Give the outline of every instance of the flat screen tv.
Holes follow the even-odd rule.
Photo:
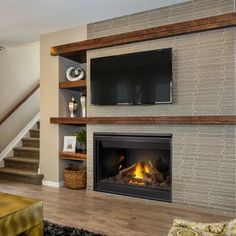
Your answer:
[[[91,103],[97,105],[134,105],[149,104],[172,103],[172,51],[171,47],[166,49],[156,50],[113,56],[91,59]]]

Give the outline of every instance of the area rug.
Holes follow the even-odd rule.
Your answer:
[[[66,226],[61,225],[52,223],[47,221],[44,221],[44,236],[104,236],[106,235],[99,234],[82,229]]]

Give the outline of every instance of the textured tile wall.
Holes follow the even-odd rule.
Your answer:
[[[234,10],[234,0],[192,0],[179,4],[170,6],[143,12],[126,16],[103,21],[94,23],[88,25],[88,38],[95,38],[115,34],[127,32],[142,29],[173,23],[189,20],[223,14],[229,13]]]
[[[89,157],[87,161],[88,184],[87,189],[93,190],[93,132],[111,132],[134,133],[152,133],[156,134],[167,133],[172,133],[172,172],[173,202],[179,204],[185,204],[189,206],[207,207],[225,212],[235,212],[235,145],[234,126],[212,125],[87,125],[88,139],[88,148],[87,152]]]
[[[185,36],[172,37],[167,39],[154,40],[131,44],[94,50],[88,52],[88,58],[100,57],[128,53],[171,47],[173,51],[173,104],[164,104],[152,106],[94,106],[89,104],[88,109],[88,116],[105,116],[148,115],[229,115],[236,114],[235,108],[234,61],[234,51],[235,43],[234,28],[227,28],[229,29],[215,30],[215,31],[192,34]],[[88,91],[90,91],[90,64],[88,63],[87,69]],[[90,93],[88,93],[88,99],[90,102]]]
[[[173,47],[173,64],[174,100],[173,104],[150,106],[91,106],[90,101],[90,64],[87,65],[88,85],[88,116],[133,116],[156,115],[236,115],[235,90],[235,28],[224,29],[169,38],[125,45],[90,51],[87,58],[107,56],[169,47]],[[210,125],[93,125],[88,125],[88,189],[92,190],[93,182],[93,132],[167,133],[173,133],[173,202],[189,206],[206,207],[227,212],[236,212],[235,199],[236,195],[235,174],[235,151],[236,131],[235,126]],[[93,38],[161,25],[193,19],[228,13],[234,11],[234,0],[194,0],[185,3],[100,22],[88,25],[88,38]]]

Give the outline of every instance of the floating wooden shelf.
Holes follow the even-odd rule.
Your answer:
[[[87,118],[79,118],[81,117],[76,118],[64,117],[53,117],[51,118],[50,119],[50,123],[55,124],[63,124],[74,125],[72,124],[79,125],[86,125],[87,123]]]
[[[58,46],[51,47],[51,55],[55,56],[59,55],[82,63],[86,63],[86,51],[105,47],[118,45],[137,42],[175,36],[192,33],[223,28],[228,27],[232,27],[236,25],[236,12],[226,14],[199,19],[191,20],[183,22],[171,24],[146,29],[125,33],[109,36],[98,38],[77,42]]]
[[[85,153],[76,153],[64,152],[60,152],[59,155],[60,159],[67,160],[86,160],[87,156]]]
[[[75,125],[98,124],[204,124],[235,125],[236,123],[236,116],[148,116],[144,117],[88,117],[84,118],[78,117],[74,118],[64,117],[56,117],[50,118],[50,123],[57,124]]]
[[[72,90],[81,91],[86,88],[86,80],[79,80],[81,81],[77,81],[69,82],[71,81],[64,82],[60,82],[59,84],[59,88],[62,89],[68,89]]]

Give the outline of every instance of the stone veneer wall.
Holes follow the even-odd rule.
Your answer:
[[[235,28],[224,29],[173,37],[93,50],[88,53],[88,60],[92,58],[171,47],[173,51],[173,104],[149,106],[94,106],[90,104],[90,64],[87,65],[88,95],[88,116],[135,116],[168,115],[235,115]],[[88,189],[92,190],[93,186],[93,132],[158,133],[173,133],[173,202],[193,206],[201,206],[228,212],[236,212],[235,196],[235,126],[213,125],[88,125],[88,159],[87,163],[88,173]],[[194,0],[182,4],[144,12],[92,24],[88,25],[88,38],[93,38],[161,25],[175,22],[227,13],[234,11],[234,0]]]

